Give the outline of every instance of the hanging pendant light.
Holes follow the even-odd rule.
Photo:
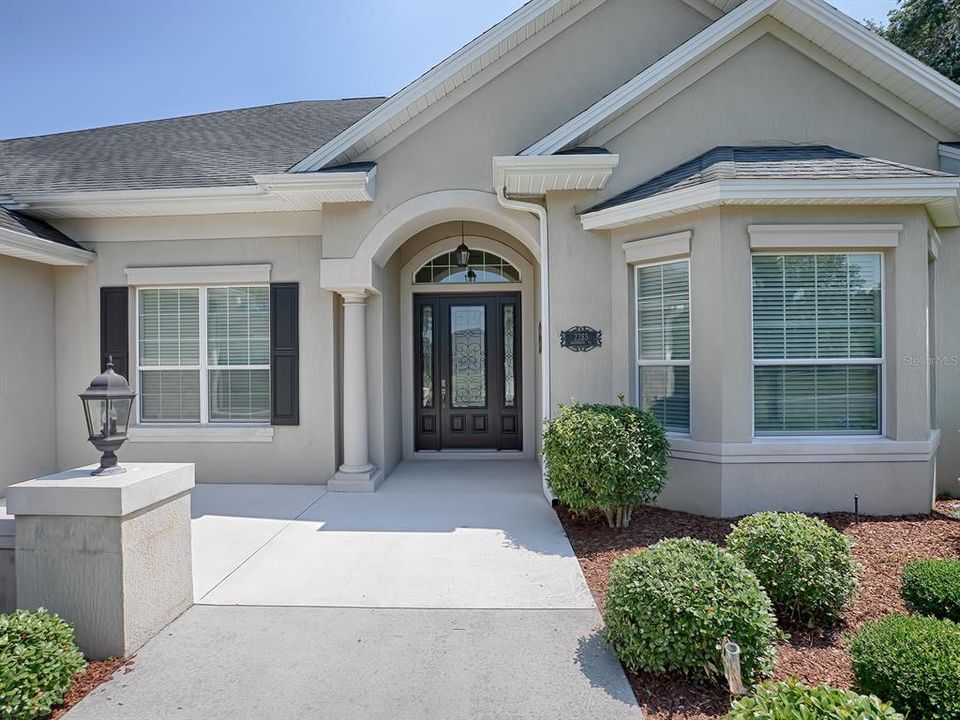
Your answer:
[[[477,275],[473,269],[468,268],[466,275],[467,282],[475,282],[477,279]]]
[[[465,268],[469,265],[470,250],[465,242],[464,229],[463,220],[460,223],[460,230],[461,242],[454,252],[457,266],[461,268]]]

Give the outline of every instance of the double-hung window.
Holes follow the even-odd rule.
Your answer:
[[[641,408],[654,414],[669,431],[690,432],[690,315],[689,260],[685,259],[647,265],[637,265],[635,270],[636,320],[636,354],[638,370],[638,403]]]
[[[881,430],[881,397],[883,357],[882,262],[880,253],[820,253],[816,254],[755,254],[752,259],[754,398],[754,422],[756,435],[849,434],[879,434]]]
[[[138,288],[137,293],[137,365],[139,381],[139,421],[143,423],[268,423],[270,419],[270,346],[269,286],[231,286]]]

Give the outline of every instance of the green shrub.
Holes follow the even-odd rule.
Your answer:
[[[856,590],[858,565],[852,558],[850,541],[822,521],[799,513],[762,512],[744,518],[736,524],[727,538],[727,548],[740,558],[757,576],[772,602],[779,618],[784,621],[814,624],[837,618]]]
[[[863,626],[851,639],[850,649],[856,686],[862,691],[873,694],[891,703],[910,718],[929,720],[958,720],[960,716],[960,626],[951,621],[919,616],[887,616]]]
[[[770,675],[775,657],[775,642],[779,637],[770,602],[756,578],[738,559],[710,543],[689,538],[663,540],[646,550],[627,554],[615,560],[611,567],[605,614],[608,640],[626,666],[635,671],[675,671],[717,682],[723,681],[722,647],[725,637],[740,645],[742,679],[748,683]]]
[[[901,575],[901,595],[908,606],[918,613],[960,622],[960,559],[930,559],[914,561],[908,564]]]
[[[627,527],[632,507],[652,502],[664,485],[669,447],[663,427],[652,414],[624,405],[589,405],[573,404],[560,407],[556,416],[548,422],[545,430],[543,451],[547,462],[548,482],[555,498],[575,510],[603,509],[611,526]]]
[[[739,699],[734,703],[725,720],[756,720],[760,718],[767,720],[904,720],[904,716],[874,696],[867,696],[825,685],[813,687],[792,680],[785,682],[769,682],[758,686],[751,697]]]
[[[0,615],[0,717],[4,720],[28,720],[46,716],[54,705],[62,701],[74,675],[85,668],[84,659],[76,644],[72,627],[57,616],[41,609],[35,611],[19,610],[7,615]]]

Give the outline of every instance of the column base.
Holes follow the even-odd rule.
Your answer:
[[[328,481],[327,488],[329,492],[374,492],[384,479],[382,471],[372,465],[369,469],[358,472],[352,472],[341,469]]]

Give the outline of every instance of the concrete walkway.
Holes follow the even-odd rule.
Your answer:
[[[316,486],[197,486],[193,497],[195,606],[139,651],[131,673],[121,674],[91,694],[66,716],[68,720],[267,718],[395,719],[466,718],[640,718],[640,712],[618,662],[600,640],[601,621],[561,525],[541,495],[537,464],[520,461],[461,462],[423,461],[401,464],[375,494],[328,493]]]

